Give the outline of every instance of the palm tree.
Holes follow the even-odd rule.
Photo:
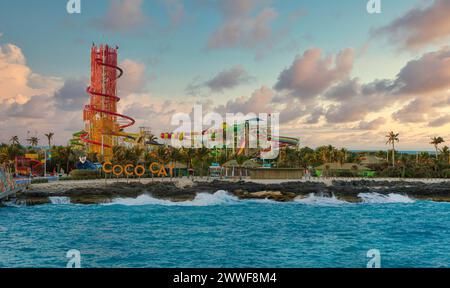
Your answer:
[[[4,164],[9,162],[10,157],[8,149],[8,147],[4,147],[0,148],[0,164]]]
[[[392,146],[392,162],[394,168],[395,166],[395,142],[399,142],[399,133],[395,133],[392,131],[390,131],[386,136],[388,139],[386,143],[386,145],[391,144]]]
[[[201,174],[202,178],[204,176],[205,164],[205,163],[208,159],[209,155],[209,150],[205,147],[203,147],[198,149],[197,148],[195,157],[197,161],[198,163],[199,161],[201,168]]]
[[[443,155],[445,162],[446,160],[446,163],[450,164],[450,148],[447,146],[444,146],[440,151],[442,157]]]
[[[347,158],[348,150],[344,148],[341,148],[337,153],[338,162],[339,162],[341,166],[346,162]]]
[[[164,146],[160,146],[156,151],[156,155],[160,162],[164,164],[166,164],[169,160],[170,159],[169,156],[170,151],[169,151],[168,147]]]
[[[63,165],[63,162],[65,162],[65,150],[63,146],[52,147],[52,153],[54,161],[56,162],[57,170],[58,174],[60,172]]]
[[[68,175],[69,171],[69,167],[72,156],[74,156],[73,150],[71,146],[66,146],[64,149],[64,153],[67,158],[66,159],[66,170],[67,168],[66,172]]]
[[[38,146],[39,142],[40,139],[38,137],[34,136],[32,138],[31,136],[28,140],[27,138],[27,142],[31,145],[29,146],[34,147]]]
[[[51,146],[51,142],[55,134],[51,132],[50,132],[46,134],[44,134],[48,140],[48,145],[50,149]]]
[[[443,143],[446,141],[441,137],[435,137],[431,138],[431,140],[430,144],[431,144],[435,147],[436,155],[436,159],[438,159],[438,150],[439,152],[438,148],[439,144]]]
[[[19,137],[17,136],[12,136],[10,140],[10,142],[13,146],[15,145],[19,146],[20,144]]]

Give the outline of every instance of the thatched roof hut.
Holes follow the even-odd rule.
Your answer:
[[[247,168],[259,168],[261,166],[256,160],[252,159],[245,161],[242,165],[242,167]]]
[[[316,166],[316,170],[338,170],[357,171],[366,171],[370,170],[370,169],[362,165],[355,163],[343,163],[342,165],[339,163],[326,163],[322,165],[317,167]]]
[[[240,166],[236,160],[231,160],[222,165],[224,167],[229,168],[240,167]]]

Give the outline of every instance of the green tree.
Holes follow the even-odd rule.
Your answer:
[[[443,160],[445,163],[450,164],[450,148],[448,146],[444,146],[440,151],[440,154],[443,159]]]
[[[385,137],[387,138],[386,145],[390,144],[391,146],[392,144],[392,166],[395,167],[395,145],[396,141],[398,144],[399,140],[399,133],[395,133],[392,131],[390,131]]]
[[[438,146],[446,141],[441,137],[435,137],[431,138],[431,140],[430,144],[432,144],[434,146],[436,154],[436,159],[438,159],[439,155],[439,153],[438,155],[439,150]]]
[[[20,146],[20,144],[19,137],[17,136],[12,136],[10,140],[11,145],[15,146],[14,145]]]
[[[51,147],[51,142],[55,134],[51,132],[44,134],[48,141],[48,146]]]
[[[28,144],[29,143],[32,148],[33,146],[33,148],[38,146],[40,139],[38,137],[34,136],[27,139]]]

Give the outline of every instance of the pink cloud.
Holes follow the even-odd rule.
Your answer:
[[[304,100],[309,100],[328,89],[331,85],[347,78],[353,68],[354,54],[354,50],[349,48],[342,51],[337,54],[324,57],[322,49],[314,48],[306,51],[303,55],[296,58],[290,67],[281,72],[275,85],[274,89],[280,92],[285,91],[294,97]]]
[[[99,28],[106,30],[126,32],[140,27],[144,25],[149,20],[143,12],[142,8],[143,0],[111,0],[110,5],[105,15],[101,18],[94,21],[94,25]]]
[[[229,0],[220,2],[219,7],[224,19],[223,22],[215,32],[210,37],[208,41],[208,48],[213,49],[238,47],[249,48],[261,48],[261,46],[271,46],[270,39],[272,35],[272,30],[271,26],[273,21],[279,16],[276,10],[266,5],[257,5],[262,3],[252,0]]]
[[[450,1],[446,0],[435,0],[429,6],[423,7],[415,7],[404,15],[396,19],[386,26],[374,30],[373,35],[385,35],[389,37],[392,42],[400,45],[400,48],[410,50],[415,50],[433,44],[441,44],[450,37],[450,19],[449,15],[450,7]]]

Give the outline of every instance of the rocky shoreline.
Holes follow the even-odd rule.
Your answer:
[[[298,198],[305,198],[312,194],[327,197],[332,197],[349,202],[357,203],[363,200],[357,196],[361,193],[378,193],[384,195],[392,193],[404,195],[415,199],[445,202],[450,202],[450,182],[429,183],[419,182],[359,180],[351,181],[332,181],[330,185],[323,182],[286,182],[265,184],[243,181],[239,182],[219,181],[205,182],[176,181],[129,182],[105,183],[98,181],[89,183],[71,184],[58,182],[53,184],[39,185],[33,185],[28,189],[18,194],[15,203],[21,205],[37,205],[51,203],[51,197],[69,197],[72,204],[94,204],[109,203],[117,198],[136,198],[141,195],[148,194],[155,198],[177,202],[186,201],[192,201],[198,193],[214,193],[220,190],[224,190],[241,199],[267,199],[280,202],[288,202]]]

